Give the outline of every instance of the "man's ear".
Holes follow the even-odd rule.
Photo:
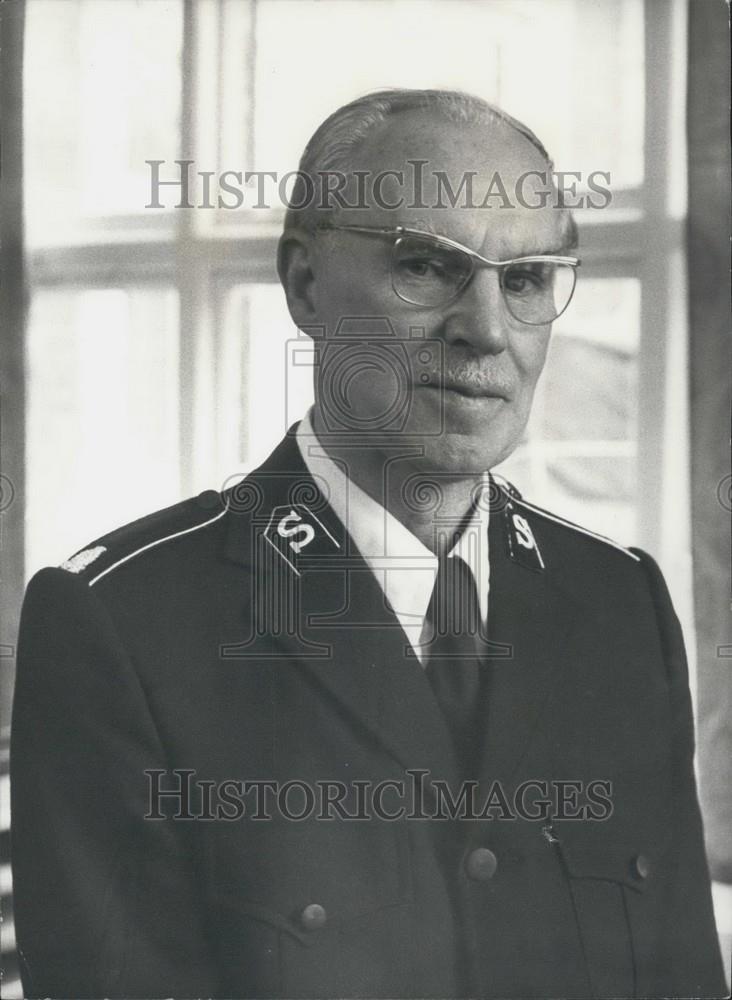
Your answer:
[[[294,323],[299,327],[306,326],[315,322],[316,316],[314,290],[315,278],[312,265],[312,248],[310,236],[295,229],[289,229],[284,232],[278,244],[277,263],[278,274],[285,293],[289,311]]]

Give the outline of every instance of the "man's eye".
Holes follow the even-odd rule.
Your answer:
[[[540,265],[536,267],[511,268],[504,273],[504,285],[507,290],[516,294],[528,294],[532,292],[545,290],[550,280],[548,269]]]
[[[444,276],[445,270],[439,261],[416,257],[403,259],[400,263],[400,267],[408,276],[420,278],[440,277]]]

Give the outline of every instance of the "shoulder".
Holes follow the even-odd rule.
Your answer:
[[[140,566],[153,555],[165,558],[177,543],[176,554],[182,555],[181,545],[187,540],[193,543],[193,537],[205,533],[223,521],[229,508],[229,496],[212,490],[206,490],[199,495],[143,517],[118,528],[91,542],[64,561],[59,568],[90,586],[132,564]]]
[[[507,519],[506,534],[509,539],[513,533],[519,544],[534,545],[539,556],[532,562],[529,558],[524,564],[541,570],[547,583],[553,582],[573,598],[576,604],[591,610],[594,622],[602,617],[615,620],[619,618],[628,626],[633,623],[636,628],[639,622],[654,623],[653,632],[659,636],[666,655],[683,650],[683,639],[666,582],[658,565],[652,556],[640,548],[623,546],[620,542],[587,528],[524,498],[512,484],[500,476],[494,476],[497,486],[495,505]],[[513,555],[521,561],[526,552]],[[523,530],[525,538],[523,544],[518,537]]]
[[[97,538],[59,566],[40,569],[29,582],[24,599],[19,632],[18,661],[24,676],[41,675],[52,660],[55,669],[77,678],[99,664],[99,676],[105,675],[102,663],[118,664],[132,655],[136,670],[147,672],[171,664],[185,664],[187,654],[207,641],[204,628],[215,619],[215,610],[220,604],[228,609],[240,600],[241,589],[228,573],[230,563],[222,558],[228,531],[229,495],[210,491],[148,515]]]
[[[575,536],[578,543],[596,546],[608,547],[617,552],[636,562],[641,562],[643,554],[631,547],[627,547],[612,538],[596,532],[565,517],[542,507],[522,496],[516,488],[504,478],[498,481],[506,487],[506,492],[516,509],[521,510],[535,518],[539,518],[544,525],[546,531],[554,532],[564,537]]]
[[[542,553],[541,557],[551,569],[564,568],[580,577],[587,575],[596,576],[599,571],[611,571],[613,578],[617,573],[634,576],[639,580],[647,581],[649,575],[654,578],[658,571],[652,558],[638,548],[627,546],[616,540],[569,519],[561,514],[551,511],[524,497],[514,485],[500,475],[493,475],[497,486],[498,504],[511,522],[508,528],[519,532],[522,524],[527,524],[531,539]]]
[[[256,533],[262,530],[262,522],[278,504],[300,500],[307,503],[310,493],[317,494],[317,488],[305,471],[291,428],[285,438],[263,464],[223,491],[207,490],[196,496],[128,523],[90,542],[52,570],[42,570],[37,575],[76,583],[105,593],[135,590],[150,595],[160,580],[167,580],[167,587],[199,584],[206,564],[231,562],[249,566]]]

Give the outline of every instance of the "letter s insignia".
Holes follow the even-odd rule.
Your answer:
[[[509,557],[515,562],[527,568],[540,572],[546,568],[531,525],[525,516],[516,512],[514,506],[511,501],[504,510],[504,519],[506,541]]]
[[[302,523],[302,518],[295,510],[291,509],[289,513],[278,522],[277,529],[278,534],[283,538],[289,538],[292,536],[299,536],[299,540],[290,540],[288,544],[295,553],[299,553],[303,547],[309,545],[313,540],[315,536],[315,531],[311,525]],[[288,526],[291,522],[297,522],[291,526]]]
[[[342,547],[335,536],[315,513],[303,504],[293,503],[286,506],[277,506],[272,510],[266,527],[263,533],[265,539],[296,575],[301,576],[299,564],[300,559],[306,559],[311,569],[318,557],[331,556]]]
[[[524,517],[515,513],[512,517],[513,523],[516,530],[516,539],[519,544],[528,549],[536,549],[536,543],[530,526]]]

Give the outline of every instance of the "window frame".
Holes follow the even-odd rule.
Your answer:
[[[638,189],[614,191],[611,211],[580,213],[582,278],[639,277],[641,293],[637,470],[638,478],[638,543],[662,559],[671,557],[669,527],[659,515],[665,491],[682,487],[680,471],[659,460],[660,440],[669,437],[668,418],[673,424],[672,439],[687,432],[686,423],[669,412],[669,382],[678,383],[678,374],[669,373],[669,359],[679,362],[686,344],[685,205],[669,208],[669,150],[681,143],[678,104],[684,87],[685,9],[682,0],[661,4],[644,0],[645,79],[655,83],[645,89],[644,182]],[[217,436],[216,414],[201,406],[201,396],[211,393],[202,387],[201,358],[216,372],[222,295],[235,284],[276,283],[276,248],[284,212],[274,209],[263,219],[247,219],[244,224],[200,227],[195,210],[177,209],[173,218],[145,219],[146,238],[139,237],[140,218],[116,217],[111,221],[119,238],[33,249],[28,258],[29,288],[56,286],[71,288],[120,287],[150,283],[172,285],[180,295],[180,490],[184,496],[205,478],[207,460],[196,447],[196,439]],[[183,35],[181,132],[181,159],[207,162],[201,151],[221,148],[220,128],[211,126],[212,115],[202,113],[202,102],[217,108],[220,126],[222,72],[211,74],[212,65],[221,67],[222,59],[212,59],[211,45],[223,46],[223,15],[227,0],[183,0]],[[257,0],[250,0],[249,51],[241,54],[253,78],[256,50]],[[249,120],[247,144],[251,144],[253,124]],[[101,234],[106,220],[95,220]]]

